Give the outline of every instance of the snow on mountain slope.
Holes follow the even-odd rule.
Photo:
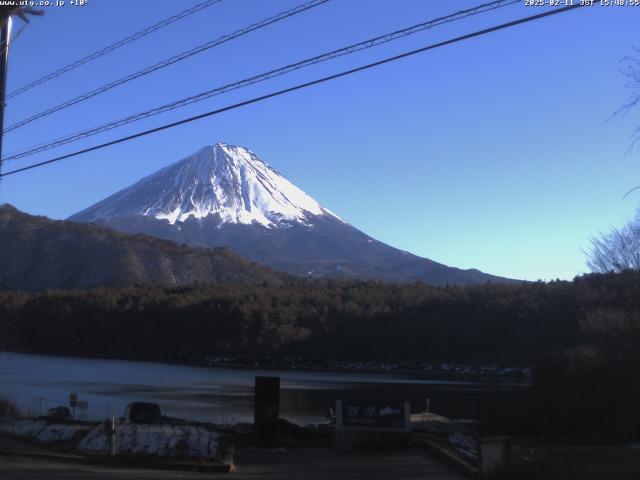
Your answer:
[[[171,224],[184,221],[190,217],[203,218],[211,215],[219,216],[219,223],[244,224],[258,224],[269,228],[294,223],[308,224],[313,216],[329,216],[343,221],[293,184],[248,149],[221,143],[205,147],[196,153],[163,169],[116,193],[89,208],[74,215],[71,219],[90,222],[126,215],[142,215],[166,220]]]

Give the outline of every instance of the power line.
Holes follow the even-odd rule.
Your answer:
[[[19,173],[110,146],[128,141],[218,114],[309,87],[373,68],[385,64],[434,49],[526,23],[586,6],[582,4],[574,4],[540,13],[460,36],[400,54],[335,74],[300,84],[241,102],[167,124],[114,140],[83,149],[48,160],[29,165],[0,174],[1,177]]]
[[[58,69],[46,75],[19,88],[7,95],[7,99],[17,96],[33,88],[49,81],[61,75],[77,68],[96,59],[128,44],[144,37],[173,23],[196,13],[222,1],[223,0],[207,0],[197,4],[190,8],[169,17],[153,25],[120,40],[112,44]]]
[[[141,112],[86,130],[62,137],[46,143],[30,147],[5,157],[5,160],[12,160],[26,157],[63,145],[77,141],[131,123],[195,103],[231,91],[284,75],[293,71],[309,66],[396,40],[442,24],[449,23],[460,19],[520,2],[522,0],[498,0],[427,21],[399,30],[309,58],[263,73],[226,85],[219,87]]]
[[[244,35],[295,15],[328,2],[330,0],[312,0],[312,1],[299,5],[291,9],[270,17],[226,35],[174,56],[114,81],[74,98],[64,102],[32,116],[22,120],[8,127],[4,131],[5,134],[41,118],[52,114],[136,79],[154,72],[222,44]]]

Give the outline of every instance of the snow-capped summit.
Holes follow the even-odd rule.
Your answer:
[[[293,222],[309,224],[313,215],[338,217],[293,184],[251,151],[243,147],[218,143],[203,148],[194,154],[146,177],[72,217],[84,221],[94,221],[126,215],[143,215],[167,221],[171,224],[186,221],[189,217],[202,218],[212,215],[219,217],[219,223],[250,224],[256,223],[269,228]]]

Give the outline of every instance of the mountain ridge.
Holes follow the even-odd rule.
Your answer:
[[[100,287],[118,287],[148,284],[174,286],[188,285],[197,282],[239,283],[246,284],[283,284],[288,276],[248,261],[227,248],[204,249],[183,245],[146,235],[129,235],[103,226],[60,220],[51,220],[46,217],[29,215],[8,204],[2,204],[0,208],[0,243],[4,246],[0,251],[0,289],[34,291],[46,289],[84,289]]]

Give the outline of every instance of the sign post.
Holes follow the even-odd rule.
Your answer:
[[[78,394],[76,393],[70,393],[69,396],[69,404],[73,411],[73,418],[75,421],[75,410],[77,405],[78,399]]]
[[[116,429],[115,414],[112,414],[109,433],[110,433],[110,456],[115,456],[116,454]]]
[[[84,400],[78,400],[77,403],[77,407],[80,412],[80,419],[82,420],[86,420],[88,407],[89,406],[88,401]]]

